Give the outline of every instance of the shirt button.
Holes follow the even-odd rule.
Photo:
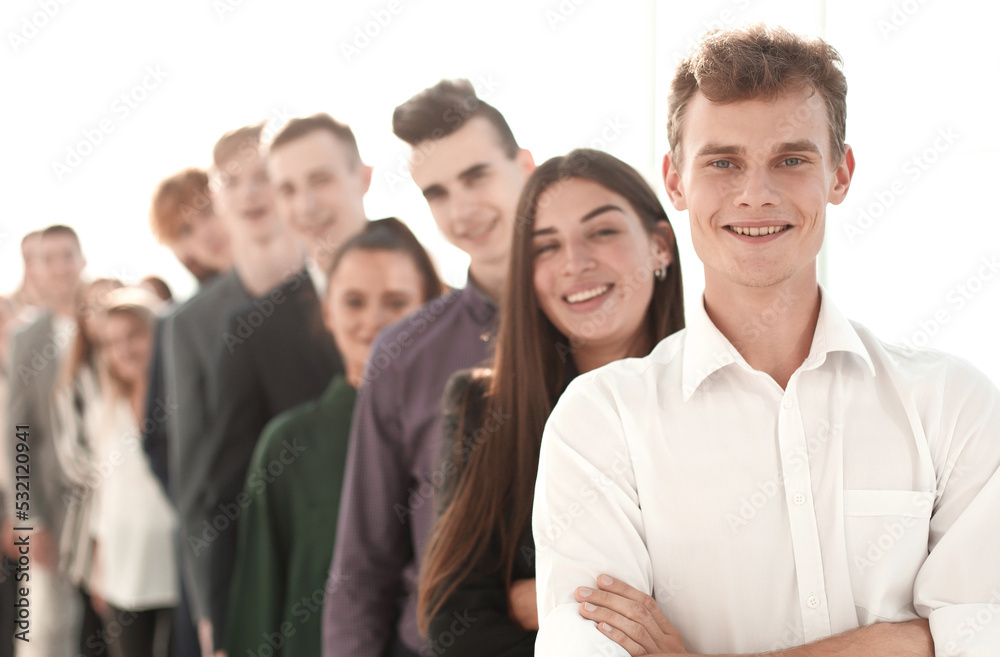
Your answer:
[[[819,597],[815,595],[810,595],[807,600],[808,607],[815,609],[819,607],[821,602]]]
[[[796,493],[793,497],[793,503],[799,506],[803,505],[806,501],[806,496],[802,493]]]
[[[793,406],[793,401],[791,397],[787,397],[783,400],[783,404],[782,404],[785,409],[791,409]]]

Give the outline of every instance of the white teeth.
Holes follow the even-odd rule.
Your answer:
[[[569,295],[565,299],[570,303],[579,303],[596,297],[607,292],[612,287],[609,283],[601,286]]]
[[[788,226],[781,226],[751,227],[729,226],[730,229],[738,234],[750,236],[759,236],[771,234],[785,230]]]

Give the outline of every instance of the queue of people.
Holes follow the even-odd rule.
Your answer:
[[[290,120],[267,140],[261,123],[228,131],[213,147],[211,170],[187,169],[164,179],[152,194],[150,229],[201,284],[194,296],[177,306],[163,281],[80,280],[87,260],[74,229],[58,224],[24,237],[25,283],[11,299],[0,299],[0,354],[5,426],[31,426],[24,439],[11,437],[3,464],[4,636],[16,636],[20,593],[14,587],[20,493],[13,455],[31,450],[31,642],[4,640],[1,655],[219,656],[462,656],[739,654],[826,655],[1000,655],[1000,633],[982,617],[996,607],[1000,562],[988,548],[1000,501],[1000,390],[968,364],[943,354],[893,347],[842,316],[815,274],[827,206],[845,200],[856,160],[846,141],[846,78],[834,47],[775,27],[756,25],[708,33],[679,65],[670,89],[664,185],[674,209],[688,211],[695,250],[705,266],[705,291],[687,318],[677,237],[655,191],[632,166],[602,151],[580,148],[537,165],[502,116],[463,80],[443,80],[397,106],[392,131],[411,148],[410,172],[443,236],[471,258],[464,288],[444,286],[428,253],[401,219],[368,219],[363,202],[373,176],[349,127],[324,113]]]

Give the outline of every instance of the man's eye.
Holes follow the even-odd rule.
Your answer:
[[[803,162],[802,158],[795,157],[790,157],[783,160],[782,165],[785,166],[795,166]]]
[[[722,169],[732,168],[732,162],[725,160],[718,160],[720,161],[715,161],[711,163],[714,167]]]

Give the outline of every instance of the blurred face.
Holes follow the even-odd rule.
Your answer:
[[[270,238],[283,229],[277,215],[273,189],[268,177],[265,161],[257,149],[242,149],[236,156],[224,163],[217,175],[221,181],[213,198],[214,208],[223,221],[224,227],[232,237],[256,241]]]
[[[503,263],[508,257],[518,198],[524,183],[534,167],[530,154],[523,149],[512,159],[506,155],[494,127],[485,119],[477,117],[470,120],[458,130],[443,138],[418,144],[410,154],[410,174],[426,199],[436,223],[448,241],[469,255],[474,265]]]
[[[330,281],[325,310],[325,322],[344,358],[349,382],[358,386],[374,338],[381,329],[414,311],[423,304],[423,280],[413,260],[407,255],[398,251],[376,251],[356,249],[347,253],[340,262]]]
[[[184,225],[171,248],[177,258],[189,268],[219,272],[227,271],[231,266],[231,257],[228,233],[224,224],[211,206],[203,210],[191,213],[189,222]]]
[[[675,208],[689,211],[693,243],[706,271],[706,291],[717,285],[733,288],[772,286],[791,280],[812,286],[815,282],[815,261],[824,239],[826,204],[839,204],[846,196],[855,163],[849,146],[843,162],[832,161],[826,110],[820,95],[803,91],[789,91],[772,102],[752,100],[726,104],[711,103],[699,91],[689,102],[681,135],[685,162],[673,163],[667,155],[664,165],[665,185]]]
[[[40,236],[36,235],[22,241],[22,256],[24,264],[24,276],[25,286],[34,290],[44,285],[42,280],[43,276],[43,268],[41,256],[41,240]]]
[[[112,313],[105,317],[102,328],[104,349],[109,369],[127,383],[134,384],[145,380],[152,351],[152,331],[141,319],[125,313]]]
[[[101,319],[106,308],[108,294],[112,291],[121,287],[121,285],[105,281],[99,281],[89,285],[84,295],[82,313],[83,327],[86,336],[93,344],[99,344],[101,339],[100,331]]]
[[[40,253],[42,269],[43,296],[58,303],[64,302],[73,298],[80,284],[80,276],[86,263],[77,241],[68,235],[54,234],[43,237],[40,243]]]
[[[572,178],[548,187],[539,197],[531,245],[534,256],[534,287],[541,309],[555,326],[582,349],[601,349],[604,353],[619,352],[617,358],[623,357],[643,339],[647,312],[653,292],[655,269],[671,261],[664,237],[649,235],[632,207],[625,198],[592,181]]]
[[[280,214],[287,224],[303,238],[318,259],[330,258],[340,244],[362,229],[366,220],[363,201],[371,181],[371,167],[354,161],[342,141],[329,131],[320,128],[270,151],[268,165],[277,193]]]

